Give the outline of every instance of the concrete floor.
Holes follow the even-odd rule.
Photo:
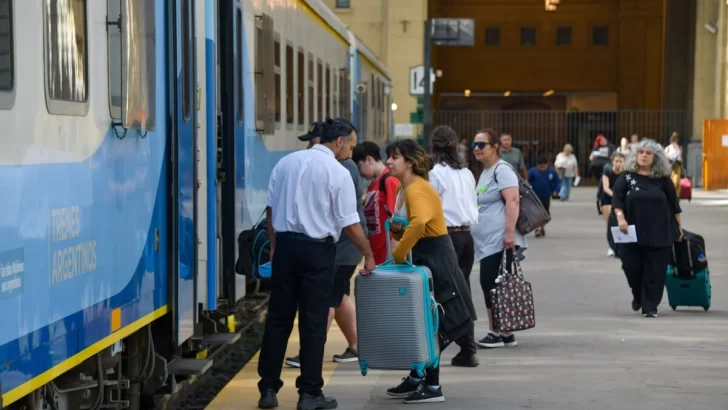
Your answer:
[[[518,347],[479,351],[481,364],[478,368],[452,368],[449,363],[458,346],[453,346],[443,353],[441,379],[446,402],[420,406],[454,409],[505,410],[528,409],[570,410],[633,409],[647,410],[700,409],[713,410],[728,409],[728,251],[728,207],[698,199],[682,203],[684,227],[705,237],[713,285],[713,305],[707,313],[701,308],[679,308],[674,312],[668,307],[666,293],[657,319],[644,318],[630,309],[631,295],[617,259],[607,257],[606,228],[595,207],[595,188],[587,187],[574,190],[571,202],[552,204],[553,221],[548,225],[546,238],[537,239],[530,235],[527,258],[522,264],[525,276],[532,284],[535,298],[537,327],[517,334]],[[342,352],[347,343],[335,325],[329,335],[324,365],[325,393],[338,399],[340,409],[387,409],[405,406],[400,399],[389,399],[386,389],[397,384],[407,372],[373,371],[362,377],[357,363],[335,364],[330,362],[331,355]],[[257,406],[257,360],[256,356],[207,409],[251,409]],[[295,408],[297,396],[294,382],[299,370],[284,368],[283,375],[285,385],[279,394],[280,408]],[[487,323],[483,296],[478,284],[479,267],[476,263],[472,278],[474,297],[480,318],[476,325],[478,339],[486,335]],[[295,329],[287,349],[290,356],[298,352],[297,335]]]

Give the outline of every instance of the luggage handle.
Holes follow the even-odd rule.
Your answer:
[[[392,220],[396,223],[402,223],[405,229],[408,225],[409,221],[405,218],[393,215],[385,205],[385,210],[389,216],[385,221],[384,227],[386,235],[387,259],[383,264],[394,263],[392,255],[391,238],[391,224]],[[410,251],[407,258],[406,263],[412,265],[412,252]]]
[[[683,241],[686,242],[687,246],[688,259],[690,270],[691,276],[695,276],[695,274],[692,262],[692,257],[690,245],[690,241],[686,239],[683,238]],[[677,264],[677,260],[674,243],[672,249],[673,257],[675,261],[675,266],[674,273],[673,271],[674,276],[679,276],[678,273]]]

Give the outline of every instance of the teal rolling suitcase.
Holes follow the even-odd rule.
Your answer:
[[[673,265],[668,265],[665,285],[667,290],[668,301],[671,308],[676,311],[677,306],[693,306],[702,307],[706,311],[711,307],[711,287],[709,269],[705,268],[697,272],[694,277],[688,278],[683,278],[676,276]]]

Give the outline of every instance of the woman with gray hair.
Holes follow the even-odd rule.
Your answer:
[[[562,179],[561,189],[559,195],[562,201],[567,201],[570,196],[571,187],[573,184],[575,178],[579,177],[578,165],[578,161],[576,157],[573,153],[573,145],[566,143],[563,148],[563,151],[557,155],[553,165],[559,170],[559,175]]]
[[[627,158],[624,172],[617,180],[613,189],[612,207],[617,219],[620,231],[627,234],[629,225],[635,225],[637,243],[626,243],[621,245],[619,255],[622,262],[622,267],[633,295],[632,308],[635,312],[641,309],[644,317],[656,317],[658,313],[657,308],[662,299],[667,267],[672,254],[671,249],[674,242],[682,240],[681,211],[675,189],[670,179],[671,167],[661,145],[649,138],[639,142],[635,148],[635,153]]]

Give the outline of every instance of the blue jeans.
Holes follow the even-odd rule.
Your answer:
[[[571,188],[573,184],[574,178],[575,177],[564,177],[561,182],[561,189],[559,194],[560,198],[565,200],[569,199]]]

